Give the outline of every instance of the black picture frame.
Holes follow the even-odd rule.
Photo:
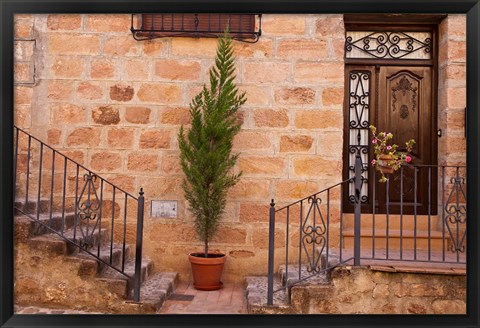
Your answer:
[[[151,12],[246,13],[456,13],[467,14],[467,170],[468,174],[467,193],[470,217],[479,218],[479,155],[480,107],[479,102],[480,86],[480,3],[476,0],[409,0],[405,1],[391,0],[298,0],[209,0],[205,1],[185,0],[155,1],[98,0],[70,1],[47,0],[31,1],[0,0],[0,21],[1,49],[0,86],[1,162],[0,185],[0,279],[0,327],[121,327],[226,326],[264,327],[271,326],[291,326],[352,327],[389,326],[475,327],[479,327],[479,238],[467,238],[467,315],[280,315],[82,315],[13,315],[13,183],[12,179],[13,161],[13,14],[20,13],[147,13]],[[478,220],[469,220],[466,225],[471,237],[480,235]]]

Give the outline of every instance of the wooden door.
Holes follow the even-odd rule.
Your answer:
[[[368,131],[368,124],[374,124],[379,131],[387,131],[394,134],[393,142],[399,146],[398,151],[404,150],[406,141],[413,138],[416,144],[411,155],[413,165],[436,165],[437,147],[435,101],[433,70],[431,66],[347,65],[345,71],[346,85],[348,89],[345,93],[345,123],[344,180],[352,176],[354,155],[357,150],[361,153],[365,171],[363,175],[368,183],[362,189],[363,212],[372,212],[375,205],[375,213],[383,214],[387,213],[387,184],[378,182],[380,176],[369,163],[373,157],[373,150],[370,143],[371,135]],[[429,209],[432,215],[436,213],[437,196],[436,192],[437,170],[433,168],[423,167],[416,170],[409,166],[404,166],[402,170],[396,172],[389,177],[388,213],[393,214],[400,214],[403,206],[402,214],[428,214]],[[353,206],[350,195],[352,195],[352,185],[344,189],[344,212],[353,212]],[[368,110],[368,115],[363,113]]]
[[[403,204],[403,214],[428,214],[428,203],[430,202],[430,212],[436,211],[436,184],[437,170],[422,166],[435,164],[436,159],[436,139],[433,120],[437,117],[433,111],[432,84],[432,67],[381,66],[377,69],[378,79],[378,104],[375,109],[375,120],[378,131],[388,131],[394,135],[393,142],[399,146],[398,151],[405,151],[405,141],[413,138],[416,142],[415,146],[411,154],[412,160],[411,164],[421,166],[416,169],[410,166],[405,166],[400,170],[391,175],[389,179],[389,204],[388,209],[389,213],[400,214],[400,205]],[[376,180],[376,205],[378,213],[387,213],[387,187],[385,183],[381,183]]]

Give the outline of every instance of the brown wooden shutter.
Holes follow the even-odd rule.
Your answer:
[[[142,14],[141,19],[140,28],[136,30],[132,28],[135,38],[147,38],[175,36],[208,37],[217,37],[223,34],[228,24],[231,36],[236,39],[252,39],[257,40],[260,34],[260,29],[256,30],[256,15],[252,14]]]

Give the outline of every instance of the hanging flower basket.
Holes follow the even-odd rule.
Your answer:
[[[378,161],[377,170],[381,172],[383,174],[390,174],[394,173],[394,167],[393,167],[389,164],[393,159],[394,158],[390,155],[379,155],[378,157]]]
[[[412,151],[415,144],[415,140],[411,139],[405,143],[407,152],[401,152],[397,151],[398,146],[395,144],[390,144],[393,138],[393,134],[389,132],[382,132],[378,133],[375,126],[371,125],[370,128],[373,137],[372,141],[374,153],[374,158],[371,163],[381,174],[380,182],[385,182],[389,179],[384,175],[393,173],[396,171],[403,165],[411,162],[412,158],[409,154]]]

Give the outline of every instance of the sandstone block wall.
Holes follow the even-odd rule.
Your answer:
[[[154,260],[156,269],[178,271],[183,279],[188,279],[189,271],[187,253],[202,250],[202,244],[196,240],[192,217],[188,210],[180,187],[182,173],[179,167],[177,133],[181,124],[189,125],[188,103],[208,80],[208,69],[212,66],[216,47],[216,39],[166,38],[140,42],[134,40],[130,32],[130,15],[16,15],[15,20],[15,123],[133,195],[143,186],[146,197],[144,254]],[[241,89],[246,91],[248,100],[240,112],[244,125],[233,146],[241,155],[236,169],[245,172],[242,180],[231,190],[224,219],[211,248],[229,254],[224,280],[240,280],[246,275],[266,274],[269,205],[272,198],[281,206],[341,181],[343,136],[344,64],[344,28],[342,15],[263,15],[261,39],[254,44],[235,42],[237,61],[237,81]],[[439,139],[439,163],[465,163],[465,139],[463,135],[463,109],[465,105],[465,15],[450,15],[440,26],[439,99],[438,120],[444,136]],[[154,218],[149,217],[151,200],[173,200],[178,202],[178,219]],[[277,248],[285,244],[286,226],[278,224],[277,229]],[[337,211],[332,211],[331,222],[338,223]],[[330,200],[338,207],[340,198],[334,197]],[[133,227],[135,218],[129,216],[129,225]],[[295,245],[289,231],[290,244]]]
[[[292,288],[292,306],[296,313],[322,314],[466,314],[466,277],[461,275],[426,274],[374,271],[367,267],[338,267],[332,273],[332,285],[320,285],[305,287],[300,286]]]
[[[439,83],[438,98],[438,128],[442,130],[442,137],[438,138],[439,156],[439,163],[450,165],[465,165],[466,161],[465,113],[466,101],[466,19],[465,15],[450,15],[442,21],[439,27]]]
[[[168,38],[139,42],[134,40],[130,32],[130,15],[19,15],[15,17],[16,61],[15,115],[17,124],[59,150],[74,155],[77,161],[134,194],[143,186],[146,196],[145,255],[153,259],[157,269],[179,271],[183,280],[189,277],[187,253],[202,250],[202,244],[196,240],[191,214],[187,210],[180,186],[182,173],[179,167],[177,133],[181,124],[189,124],[188,106],[191,99],[208,80],[208,71],[213,63],[216,46],[216,39]],[[343,110],[343,51],[339,51],[343,44],[344,34],[342,15],[263,15],[263,35],[256,45],[234,41],[237,60],[237,81],[241,89],[246,91],[248,100],[241,112],[244,127],[235,141],[235,151],[242,152],[236,170],[242,170],[244,175],[240,183],[231,190],[224,220],[211,247],[229,255],[224,280],[240,280],[244,275],[265,274],[268,233],[268,204],[273,197],[280,206],[341,181]],[[178,200],[178,218],[172,219],[149,217],[151,200]],[[285,243],[285,227],[278,226],[279,239]]]
[[[439,27],[438,98],[438,129],[441,129],[442,135],[438,140],[438,162],[442,165],[466,165],[466,135],[465,131],[466,113],[466,15],[450,15],[442,21]],[[450,181],[446,181],[446,191],[444,201],[447,202],[452,188]],[[451,167],[446,170],[446,176],[450,176],[454,177],[456,174],[456,168]],[[466,177],[466,168],[461,168],[458,173],[462,177]],[[459,198],[460,204],[466,201],[461,194]],[[442,180],[440,177],[438,190],[442,190]],[[439,206],[441,206],[441,195],[439,195]],[[463,190],[466,192],[466,185]],[[469,181],[465,178],[465,182]]]

